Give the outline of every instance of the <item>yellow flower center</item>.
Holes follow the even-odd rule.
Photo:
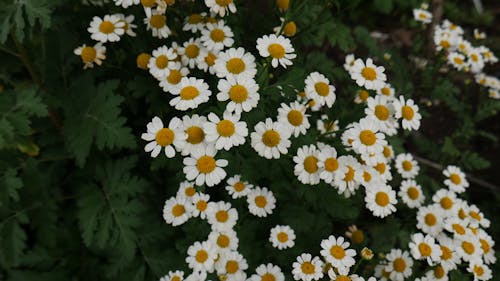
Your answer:
[[[312,156],[309,156],[305,158],[303,162],[304,168],[307,172],[311,174],[315,173],[318,169],[318,164],[317,166],[318,160],[316,157]]]
[[[213,29],[210,34],[210,38],[215,42],[220,42],[224,41],[225,37],[225,34],[223,30],[216,28],[218,29]]]
[[[279,242],[283,243],[287,242],[289,238],[287,233],[283,232],[281,232],[277,234],[277,238]]]
[[[370,96],[369,92],[365,90],[359,90],[358,93],[358,97],[361,101],[365,102]]]
[[[419,17],[422,19],[427,19],[427,15],[424,13],[419,13]]]
[[[263,275],[262,274],[261,281],[276,281],[276,279],[274,275],[270,273],[267,273]]]
[[[288,9],[290,0],[276,0],[276,4],[279,9],[283,11],[286,11]]]
[[[285,55],[285,50],[283,46],[279,44],[273,43],[275,44],[271,44],[268,46],[268,50],[271,56],[272,57],[278,59],[283,58]]]
[[[151,55],[146,53],[142,53],[138,55],[136,61],[137,67],[142,69],[146,69],[148,68],[148,64],[151,57]]]
[[[484,253],[486,254],[490,252],[491,247],[487,241],[483,239],[480,239],[481,247],[482,248]]]
[[[482,276],[484,274],[484,270],[482,266],[476,265],[475,265],[473,269],[474,273],[478,276]]]
[[[244,183],[240,182],[236,182],[233,186],[233,187],[236,192],[240,192],[244,190],[246,186],[245,185]]]
[[[377,78],[377,74],[374,68],[370,67],[364,67],[361,72],[361,75],[367,80],[373,81],[374,80]]]
[[[152,15],[149,22],[151,26],[152,27],[156,29],[160,29],[164,27],[166,24],[166,16],[158,14],[154,15]]]
[[[459,185],[461,183],[461,179],[459,175],[454,173],[449,176],[450,181],[456,185]]]
[[[300,126],[303,122],[303,113],[297,110],[291,110],[287,115],[288,122],[292,125],[295,126]]]
[[[375,202],[380,206],[384,207],[388,205],[390,201],[390,199],[387,193],[385,192],[377,192],[375,198]]]
[[[193,195],[196,193],[196,189],[193,187],[189,187],[185,189],[185,195],[189,197],[195,196]]]
[[[205,134],[201,127],[195,126],[191,126],[185,131],[188,136],[187,138],[187,142],[193,144],[197,144],[201,143],[204,140]]]
[[[444,261],[448,260],[452,258],[452,253],[451,249],[445,246],[441,246],[442,254],[440,258]]]
[[[446,49],[450,48],[451,44],[446,40],[442,40],[440,43],[440,46],[444,48],[445,49]]]
[[[199,14],[193,14],[188,17],[188,23],[191,24],[197,24],[201,22],[202,20],[202,16]]]
[[[283,31],[284,35],[288,37],[291,37],[295,35],[297,31],[296,23],[294,21],[290,21],[284,26]]]
[[[374,113],[376,117],[380,120],[384,121],[388,119],[390,114],[389,110],[386,106],[382,105],[377,105],[376,104]]]
[[[336,281],[351,281],[351,278],[349,276],[343,275],[338,275],[335,280]]]
[[[239,85],[235,85],[231,87],[229,91],[229,96],[232,101],[236,103],[242,103],[247,100],[248,96],[248,92],[246,88],[246,87]]]
[[[393,262],[393,266],[395,271],[400,272],[404,272],[407,266],[405,260],[402,258],[396,258]]]
[[[409,187],[407,190],[408,197],[413,200],[417,200],[418,199],[420,194],[419,190],[415,187]]]
[[[191,100],[195,98],[199,95],[199,91],[196,87],[192,86],[187,86],[183,88],[182,88],[180,92],[180,96],[182,100]]]
[[[453,224],[452,223],[452,227],[455,232],[460,235],[464,235],[466,232],[465,228],[459,224],[457,223]]]
[[[280,142],[281,138],[278,132],[277,132],[273,130],[267,130],[262,136],[262,141],[265,145],[269,147],[273,147],[277,146]]]
[[[436,224],[437,220],[436,216],[434,214],[428,213],[430,214],[426,214],[424,219],[426,224],[430,226],[434,226]]]
[[[170,145],[174,141],[175,135],[175,134],[171,129],[167,128],[161,128],[156,134],[155,139],[158,144],[159,145],[163,147]]]
[[[381,93],[386,96],[390,96],[391,95],[391,91],[389,87],[384,87],[381,89]]]
[[[267,205],[267,201],[265,196],[260,195],[255,197],[254,201],[257,207],[262,208],[263,208]]]
[[[170,84],[175,85],[176,85],[181,81],[182,77],[182,75],[180,71],[175,69],[171,69],[168,76],[167,75],[167,80]]]
[[[406,105],[402,107],[402,117],[407,120],[412,120],[415,114],[413,108],[410,106],[406,106]]]
[[[376,140],[377,140],[376,136],[374,132],[370,130],[364,130],[360,132],[359,136],[361,143],[367,146],[371,146],[371,145],[375,144]]]
[[[454,204],[452,200],[448,197],[444,197],[440,200],[440,204],[443,209],[448,210],[452,208]]]
[[[208,66],[213,66],[215,63],[216,58],[215,54],[214,54],[210,52],[211,53],[208,53],[206,57],[204,59]]]
[[[324,167],[325,165],[325,170],[329,172],[333,172],[337,170],[339,166],[337,159],[333,158],[328,158],[325,160]]]
[[[352,181],[353,181],[355,175],[355,171],[351,166],[347,166],[348,170],[345,174],[344,178],[343,180],[347,182]]]
[[[215,170],[216,166],[216,162],[214,158],[206,155],[201,157],[197,160],[197,168],[200,173],[206,174],[210,173]]]
[[[182,281],[181,277],[177,276],[173,276],[170,280],[171,281]]]
[[[90,63],[94,61],[96,57],[97,53],[97,51],[92,47],[87,46],[83,48],[82,47],[81,55],[80,55],[83,62],[86,63]]]
[[[402,163],[403,170],[407,171],[411,171],[413,167],[412,163],[410,162],[412,161],[404,160]]]
[[[146,7],[153,7],[153,6],[156,2],[156,0],[142,0],[140,1],[143,6]]]
[[[204,263],[208,258],[208,253],[204,250],[200,250],[196,253],[195,258],[195,260],[199,263]]]
[[[456,64],[460,65],[464,63],[464,62],[461,58],[457,57],[456,56],[453,60]]]
[[[463,241],[461,245],[461,246],[465,253],[466,253],[470,255],[471,255],[475,252],[475,248],[473,244],[469,242],[465,241]]]
[[[229,246],[230,242],[230,240],[228,236],[223,234],[220,234],[218,237],[216,242],[219,247],[221,248],[225,248]]]
[[[473,61],[476,62],[479,60],[478,56],[475,54],[473,54],[470,56]]]
[[[469,214],[470,216],[476,220],[480,221],[481,219],[481,218],[480,214],[474,211],[470,211]]]
[[[219,134],[220,135],[224,137],[228,137],[232,136],[235,132],[235,126],[233,122],[229,120],[223,120],[219,122],[216,127]]]
[[[233,58],[229,60],[228,60],[226,64],[226,67],[229,72],[233,74],[237,74],[241,73],[245,70],[246,66],[244,61],[242,59],[238,58]]]
[[[99,31],[105,34],[110,34],[114,32],[115,28],[114,24],[112,22],[108,21],[103,21],[99,26]]]
[[[301,269],[304,274],[314,274],[315,270],[315,266],[310,262],[303,262],[301,265]]]
[[[384,174],[386,170],[386,164],[382,162],[383,163],[379,163],[374,167],[379,173],[380,174]]]
[[[221,210],[216,213],[216,220],[219,222],[223,223],[227,221],[229,217],[228,213],[226,212],[228,211]]]
[[[188,58],[192,59],[198,57],[200,50],[198,46],[194,44],[189,44],[185,49],[185,53]]]
[[[384,146],[383,153],[383,154],[385,158],[389,158],[390,157],[392,153],[391,154],[391,150],[388,146]]]
[[[372,178],[371,174],[365,171],[363,174],[363,178],[365,182],[370,182]]]
[[[323,96],[323,97],[328,96],[329,92],[329,85],[323,82],[317,82],[315,85],[315,89],[318,95]]]
[[[165,55],[161,55],[157,57],[155,61],[156,66],[160,69],[163,69],[167,67],[169,61],[167,57]]]
[[[227,6],[233,2],[233,0],[215,0],[215,1],[218,5],[222,7],[226,7]]]
[[[178,217],[181,216],[185,213],[185,209],[183,205],[178,204],[176,205],[172,208],[172,213],[174,217]]]
[[[462,220],[464,220],[467,216],[466,212],[465,212],[461,207],[458,212],[458,217]]]
[[[226,263],[226,272],[230,274],[233,274],[237,272],[239,268],[239,265],[237,261],[231,260]]]
[[[422,256],[426,257],[430,256],[432,252],[432,248],[426,243],[420,243],[418,247],[419,251],[420,252]]]
[[[438,265],[434,270],[434,276],[438,279],[440,279],[444,277],[445,273],[444,268],[442,266]]]
[[[205,211],[208,205],[206,201],[201,200],[197,202],[196,205],[197,210],[202,212]]]
[[[344,248],[338,245],[335,245],[330,248],[330,254],[336,259],[343,259],[346,255]]]
[[[356,230],[352,233],[351,240],[354,244],[361,244],[364,240],[364,233],[360,230]]]

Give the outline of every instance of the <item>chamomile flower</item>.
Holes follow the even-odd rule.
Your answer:
[[[232,114],[228,112],[224,112],[222,120],[216,114],[212,113],[208,114],[208,118],[209,122],[204,123],[204,130],[206,133],[206,140],[209,142],[214,142],[217,150],[223,149],[228,150],[234,146],[238,146],[245,143],[245,139],[248,134],[248,131],[246,122],[240,120],[240,115]]]
[[[169,158],[174,158],[176,150],[180,151],[184,147],[187,136],[182,130],[182,123],[179,118],[175,117],[170,120],[168,127],[165,128],[161,119],[155,116],[147,125],[147,133],[142,133],[141,138],[149,142],[144,148],[146,152],[150,152],[153,158],[157,157],[163,148],[165,149],[165,155]]]
[[[481,245],[482,255],[483,259],[486,264],[492,264],[496,262],[496,258],[494,249],[495,243],[491,236],[482,229],[478,229],[478,233],[477,236],[479,239]]]
[[[183,47],[178,50],[180,56],[181,54],[182,63],[192,69],[196,67],[199,60],[200,60],[201,50],[201,43],[199,39],[190,38],[188,41],[184,42]]]
[[[203,129],[203,125],[207,122],[207,118],[204,116],[200,116],[195,114],[190,117],[185,115],[182,120],[182,128],[187,136],[186,142],[182,150],[182,155],[185,156],[190,154],[195,149],[200,147],[204,147],[206,144],[205,136],[206,134]]]
[[[218,56],[218,52],[209,51],[205,49],[201,49],[201,53],[198,57],[197,67],[205,72],[209,72],[211,74],[215,74],[215,70],[214,68],[215,62]]]
[[[431,270],[427,271],[424,277],[428,279],[426,280],[441,281],[448,281],[448,272],[440,265],[438,265]]]
[[[225,101],[230,100],[225,109],[229,112],[234,112],[235,114],[239,114],[243,112],[248,112],[255,108],[259,102],[260,96],[258,92],[259,88],[258,84],[252,79],[244,77],[237,77],[229,76],[225,79],[220,79],[218,82],[218,90],[220,91],[217,95],[217,100],[221,101]]]
[[[308,119],[308,115],[305,114],[307,108],[303,105],[296,101],[288,105],[282,102],[280,108],[278,108],[278,121],[290,125],[292,131],[294,136],[297,137],[301,134],[306,134],[307,130],[311,127]]]
[[[174,66],[168,69],[168,74],[165,76],[159,78],[159,85],[163,90],[164,92],[169,93],[176,87],[177,87],[182,79],[182,78],[187,77],[190,72],[187,68],[182,66],[180,62],[175,62]]]
[[[136,5],[140,3],[140,0],[114,0],[116,6],[122,6],[124,8],[128,8],[129,6]]]
[[[354,65],[356,59],[354,55],[355,54],[347,54],[345,58],[345,62],[343,66],[346,71],[349,73]]]
[[[446,271],[450,271],[457,268],[457,264],[460,264],[461,260],[460,261],[460,256],[457,254],[454,243],[454,240],[450,238],[445,235],[441,235],[438,239],[439,244],[442,252],[442,254],[440,257],[440,264]]]
[[[237,250],[239,242],[239,238],[238,240],[235,230],[230,229],[226,231],[213,231],[209,234],[208,239],[211,243],[213,245],[216,247],[219,253],[222,251],[233,251]]]
[[[271,229],[270,234],[269,240],[274,248],[278,248],[280,250],[291,248],[295,245],[295,241],[296,237],[294,230],[289,226],[285,225],[277,225]]]
[[[236,175],[232,177],[230,177],[227,181],[227,185],[225,188],[229,193],[232,197],[234,199],[235,199],[247,196],[252,190],[253,189],[253,185],[241,180],[241,176],[240,175]]]
[[[235,281],[246,280],[246,275],[245,271],[248,267],[246,259],[239,253],[235,251],[225,251],[224,253],[219,255],[219,259],[217,261],[215,265],[216,270],[218,275],[225,275],[227,281]]]
[[[417,214],[417,223],[416,227],[425,233],[435,237],[443,230],[443,219],[444,215],[441,209],[436,205],[432,205],[428,206],[419,208]]]
[[[431,23],[432,19],[432,14],[426,10],[422,9],[413,9],[413,15],[415,20],[423,23],[427,24]]]
[[[83,68],[85,69],[89,68],[93,68],[94,64],[94,63],[100,66],[101,65],[103,60],[106,59],[106,47],[102,45],[102,43],[98,42],[100,43],[97,43],[93,46],[88,46],[85,44],[79,47],[74,50],[74,54],[80,56],[81,59],[84,64]]]
[[[366,188],[370,188],[375,185],[380,185],[385,183],[385,181],[381,178],[379,174],[373,167],[365,165],[362,166],[362,170],[361,185],[362,185]]]
[[[476,205],[470,205],[468,209],[468,214],[470,226],[476,228],[478,227],[487,228],[490,226],[490,222],[479,209]]]
[[[354,101],[357,104],[362,104],[367,102],[368,98],[370,98],[370,92],[366,90],[362,89],[360,89],[356,91],[356,95]]]
[[[292,264],[293,268],[292,272],[294,280],[310,281],[314,280],[318,280],[324,276],[322,271],[323,267],[323,263],[319,257],[312,257],[311,254],[304,253],[297,257],[297,261]]]
[[[185,31],[191,31],[192,33],[196,33],[197,31],[201,31],[205,26],[204,22],[204,18],[206,15],[206,13],[202,13],[198,14],[197,12],[186,17],[185,23],[183,26],[182,30]]]
[[[192,208],[192,204],[184,197],[172,197],[166,201],[163,210],[163,217],[165,221],[173,226],[177,226],[182,224],[186,222],[191,216]]]
[[[377,153],[382,153],[384,145],[388,145],[384,134],[379,132],[379,127],[375,120],[371,118],[363,118],[358,123],[354,123],[352,129],[348,131],[352,134],[350,138],[353,140],[351,145],[355,152],[360,154]]]
[[[436,244],[435,240],[432,236],[428,235],[424,235],[421,233],[416,233],[411,236],[411,240],[409,244],[410,251],[414,259],[419,260],[427,260],[428,264],[433,265],[440,261],[440,257],[442,253],[441,249],[438,244]]]
[[[201,32],[202,34],[200,39],[202,44],[206,48],[211,51],[218,52],[222,50],[226,47],[230,47],[234,44],[233,33],[229,27],[225,25],[224,21],[221,20],[216,23],[207,23],[205,27]]]
[[[155,78],[159,80],[169,75],[170,69],[175,68],[176,64],[177,55],[173,49],[166,46],[162,46],[154,50],[148,64],[148,68],[150,72]]]
[[[397,281],[402,281],[407,278],[412,274],[413,259],[410,257],[409,252],[398,249],[392,249],[389,254],[386,255],[386,260],[387,258],[388,263],[385,269],[388,272],[390,272],[390,279]]]
[[[319,183],[321,170],[319,169],[318,162],[319,152],[314,145],[305,146],[301,147],[297,150],[297,155],[292,158],[295,163],[294,173],[298,178],[298,180],[304,184],[308,184],[315,185]]]
[[[326,239],[322,240],[321,243],[322,250],[320,251],[321,255],[325,258],[326,262],[330,263],[333,267],[340,268],[348,268],[354,265],[355,263],[354,257],[356,256],[356,251],[348,248],[350,244],[344,237],[340,236],[338,238],[332,235],[331,235]]]
[[[197,108],[201,104],[207,102],[212,94],[207,83],[203,80],[192,77],[183,77],[177,86],[170,90],[171,94],[177,96],[170,100],[169,104],[174,107],[178,110],[185,111],[189,109]]]
[[[317,157],[318,159],[318,166],[320,170],[320,179],[324,180],[327,183],[332,183],[338,170],[340,166],[337,157],[337,152],[335,148],[331,146],[325,145],[327,146],[322,147]]]
[[[327,105],[328,108],[332,107],[336,99],[335,90],[336,90],[334,86],[330,85],[330,81],[323,75],[318,72],[314,72],[309,74],[305,80],[305,92],[308,99],[313,99],[319,106]]]
[[[191,274],[186,277],[183,281],[205,281],[207,277],[207,272],[205,271],[193,271]]]
[[[265,35],[262,37],[257,39],[257,43],[256,47],[262,57],[266,58],[271,57],[271,64],[275,69],[279,65],[285,68],[293,64],[292,61],[296,56],[295,51],[291,43],[290,39],[283,36],[277,36],[272,34],[270,35]]]
[[[388,163],[390,163],[395,156],[394,151],[391,145],[385,145],[383,151],[383,155]]]
[[[220,201],[216,203],[211,202],[208,207],[207,216],[208,221],[212,227],[212,230],[221,231],[227,231],[232,229],[236,223],[238,219],[238,213],[236,209],[232,208],[230,203]]]
[[[349,238],[353,244],[362,244],[365,240],[365,235],[363,231],[359,229],[358,228],[356,225],[353,225],[349,226],[347,231],[345,232],[345,236]]]
[[[474,281],[485,280],[489,280],[493,277],[492,272],[492,271],[489,267],[482,263],[477,261],[476,261],[469,263],[467,270],[467,271],[472,273],[474,276]]]
[[[217,253],[216,249],[212,244],[207,241],[201,242],[196,241],[194,244],[189,247],[187,252],[188,256],[186,258],[186,262],[189,268],[193,269],[193,271],[210,272],[214,272],[214,261],[217,257]]]
[[[254,128],[255,131],[251,133],[251,145],[257,152],[260,156],[269,159],[276,159],[280,158],[281,154],[285,154],[288,153],[288,149],[291,145],[291,141],[289,139],[291,132],[288,125],[284,124],[280,122],[273,122],[271,118],[267,118],[264,123],[263,121],[256,124]]]
[[[349,274],[349,268],[343,267],[339,268],[330,268],[328,271],[328,276],[330,280],[340,281],[344,280],[355,281],[364,281],[364,278],[359,276],[355,274]]]
[[[121,21],[123,21],[125,24],[123,28],[124,28],[125,34],[126,34],[132,37],[136,37],[136,35],[137,35],[133,29],[138,27],[137,26],[134,22],[135,16],[133,15],[129,15],[125,16],[124,14],[115,14],[115,16],[119,17]]]
[[[184,272],[182,271],[176,270],[178,271],[169,271],[168,275],[166,275],[161,278],[160,277],[160,281],[182,281],[184,278]]]
[[[212,145],[208,145],[205,147],[199,147],[193,150],[190,157],[184,158],[183,162],[184,166],[183,171],[186,176],[187,180],[196,180],[195,183],[199,186],[205,184],[208,186],[213,186],[218,184],[226,177],[226,173],[223,168],[228,165],[228,161],[223,159],[216,160],[215,157],[217,151]]]
[[[272,192],[266,188],[255,187],[247,196],[247,200],[249,211],[250,213],[259,217],[267,217],[268,215],[273,213],[273,211],[276,206],[276,200]]]
[[[458,204],[455,204],[457,198],[455,193],[449,190],[445,189],[440,189],[433,195],[432,200],[439,205],[444,215],[452,215],[456,213],[457,208]]]
[[[224,78],[230,76],[253,78],[257,73],[255,61],[255,57],[250,53],[245,51],[245,49],[240,47],[241,48],[231,48],[223,52],[219,53],[219,55],[215,62],[214,68],[217,76],[220,78]]]
[[[205,0],[205,5],[209,8],[211,13],[213,13],[217,14],[222,17],[223,17],[227,14],[231,13],[235,13],[237,9],[233,1],[234,0]]]
[[[468,69],[468,62],[466,62],[465,57],[465,56],[457,52],[453,52],[448,55],[448,63],[450,64],[456,69],[460,71],[461,70],[465,70],[467,67]]]
[[[480,262],[482,253],[481,245],[479,239],[471,233],[463,236],[458,237],[455,241],[455,248],[459,256],[466,262]]]
[[[208,194],[200,193],[202,192],[196,192],[192,197],[193,208],[192,215],[194,217],[200,217],[201,219],[205,219],[207,215],[208,205],[210,197]]]
[[[395,117],[402,120],[402,125],[403,129],[410,130],[418,130],[420,126],[421,114],[420,116],[418,105],[416,105],[412,99],[405,100],[403,96],[400,96],[399,99],[394,99],[393,103],[395,110]]]
[[[367,104],[367,108],[365,108],[365,114],[370,118],[374,120],[376,125],[379,127],[380,131],[390,136],[395,135],[397,131],[398,124],[393,117],[394,115],[394,109],[391,103],[386,96],[379,95],[372,98],[368,98]]]
[[[357,85],[361,87],[364,87],[369,90],[377,90],[385,86],[386,76],[384,73],[384,67],[374,65],[372,58],[367,58],[366,63],[361,59],[356,59],[351,69],[350,74],[352,79],[355,80]]]
[[[171,35],[171,31],[167,25],[167,19],[165,15],[157,11],[153,11],[147,10],[149,11],[145,14],[148,16],[144,19],[144,22],[147,26],[147,30],[151,30],[152,32],[152,36],[160,39],[167,38]]]
[[[184,181],[180,183],[180,186],[176,194],[177,197],[185,197],[188,202],[192,202],[193,197],[196,193],[196,190],[194,186],[194,183],[186,181]]]
[[[457,217],[450,217],[446,218],[443,225],[445,229],[451,233],[452,233],[455,238],[459,238],[469,234],[467,221],[463,221]]]
[[[423,194],[421,186],[417,184],[414,180],[408,179],[410,180],[403,180],[401,183],[400,189],[398,193],[399,197],[401,197],[402,201],[410,208],[418,208],[421,206],[425,199],[425,195]]]
[[[447,178],[444,182],[444,184],[450,188],[450,190],[451,190],[457,193],[461,193],[465,191],[465,190],[469,185],[468,181],[466,179],[465,175],[461,170],[460,168],[456,166],[450,165],[451,166],[447,166],[443,173]]]
[[[316,123],[317,127],[317,128],[320,132],[320,133],[326,137],[335,137],[336,133],[335,132],[339,130],[339,120],[329,120],[327,115],[322,115],[320,120],[319,118]]]
[[[383,184],[385,185],[376,185],[366,190],[365,203],[366,201],[366,208],[370,210],[374,216],[383,218],[387,216],[396,211],[395,205],[397,201],[395,192],[392,190],[390,186]]]
[[[376,91],[378,95],[384,96],[387,97],[388,101],[392,101],[394,99],[395,95],[395,89],[388,83],[387,82],[384,86]]]
[[[255,270],[256,274],[252,275],[248,281],[285,281],[285,279],[284,275],[282,271],[279,267],[274,265],[270,263],[266,264],[268,265],[263,264],[258,266]]]
[[[115,42],[119,41],[121,37],[125,32],[124,28],[125,24],[118,16],[114,15],[106,15],[101,19],[100,17],[94,16],[89,28],[87,29],[90,34],[91,32],[91,38],[102,43],[111,42]]]
[[[374,169],[378,171],[381,178],[386,182],[392,180],[391,166],[385,161],[381,162],[379,162],[374,165],[372,165]]]
[[[472,73],[477,73],[481,72],[485,65],[484,61],[479,49],[476,48],[471,50],[467,53],[468,62]]]
[[[399,174],[405,179],[411,179],[416,177],[417,176],[420,169],[417,162],[416,162],[411,154],[407,153],[406,154],[402,153],[397,156],[395,162],[395,166]]]
[[[338,193],[343,194],[347,198],[351,196],[359,186],[362,180],[362,172],[361,165],[351,154],[346,156],[341,156],[337,159],[339,166],[338,170],[335,172],[335,176],[332,185],[338,188]]]

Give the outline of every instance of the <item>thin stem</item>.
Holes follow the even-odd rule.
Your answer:
[[[36,84],[41,85],[41,81],[33,66],[29,57],[24,47],[17,39],[14,33],[12,32],[11,31],[11,36],[14,43],[18,52],[19,52],[19,57],[28,71],[32,79]]]
[[[16,52],[10,49],[5,46],[0,45],[0,51],[2,51],[16,57],[20,58],[22,56]]]

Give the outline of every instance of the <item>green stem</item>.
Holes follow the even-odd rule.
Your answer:
[[[28,56],[26,51],[24,47],[17,39],[14,33],[12,32],[11,31],[11,36],[14,43],[18,52],[19,52],[19,57],[28,71],[31,77],[31,78],[36,84],[41,85],[41,81],[33,66],[29,57]]]

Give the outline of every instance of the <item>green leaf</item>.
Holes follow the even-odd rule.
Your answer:
[[[4,43],[6,41],[12,26],[15,26],[15,35],[18,40],[23,41],[25,37],[25,27],[27,22],[32,29],[33,29],[38,21],[42,30],[50,28],[51,22],[51,7],[49,3],[54,4],[48,0],[24,0],[22,1],[14,1],[10,4],[1,4],[4,6],[0,8],[0,18],[5,18],[1,24],[0,33],[0,43]]]
[[[466,151],[466,152],[462,154],[462,164],[466,170],[476,170],[485,169],[489,167],[490,167],[491,163],[486,159],[481,156],[477,153],[476,152]]]
[[[23,185],[21,179],[17,177],[17,172],[14,168],[10,168],[5,171],[1,177],[0,186],[0,206],[8,205],[8,201],[11,199],[15,201],[19,201],[19,196],[18,191]]]
[[[131,148],[135,146],[135,137],[131,134],[131,129],[125,126],[126,120],[121,114],[121,110],[119,106],[124,100],[121,96],[114,94],[119,84],[118,80],[113,80],[102,83],[94,87],[92,79],[85,75],[84,77],[76,82],[73,88],[75,94],[69,97],[74,101],[66,103],[71,105],[66,108],[66,119],[63,126],[63,130],[68,149],[74,155],[79,166],[83,166],[90,152],[92,145],[95,144],[99,150],[119,148]]]
[[[0,222],[0,264],[4,267],[12,267],[18,265],[18,264],[26,246],[26,242],[27,236],[25,230],[21,226],[20,222],[26,222],[27,218],[22,214],[18,214],[7,218]]]

